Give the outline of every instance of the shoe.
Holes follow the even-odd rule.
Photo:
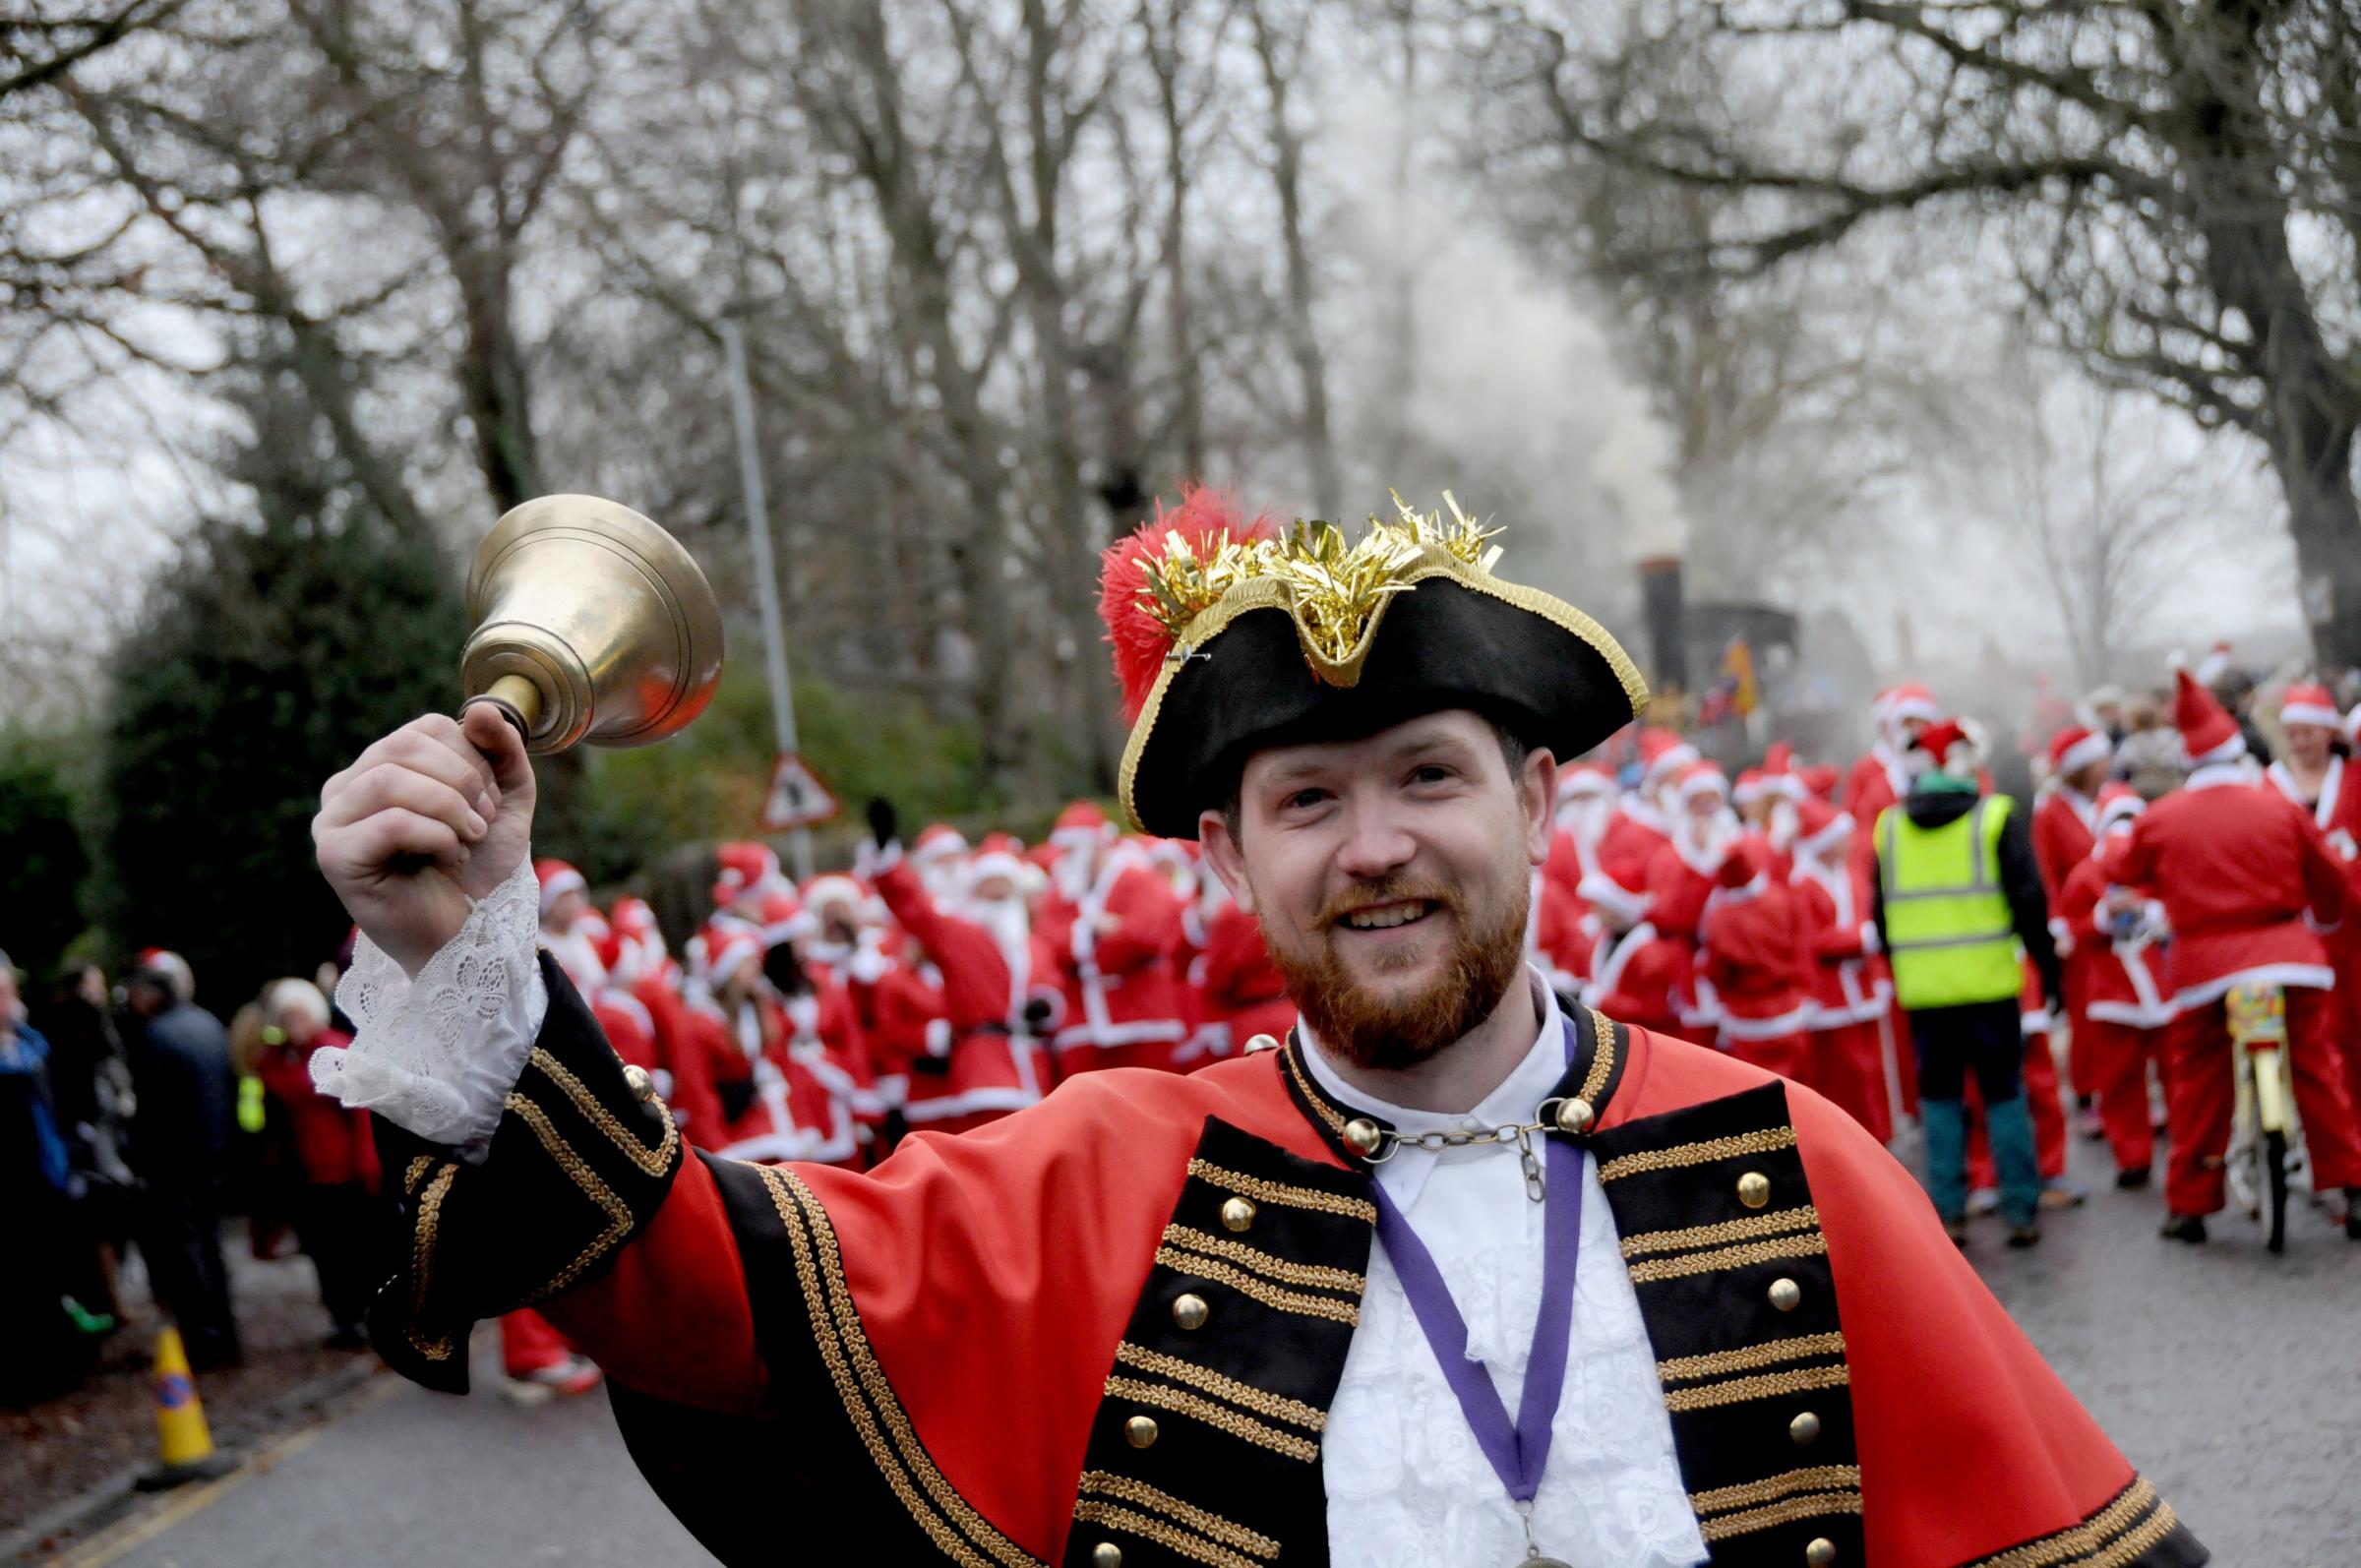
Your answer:
[[[2094,1107],[2087,1104],[2076,1113],[2076,1124],[2079,1134],[2088,1141],[2101,1141],[2106,1135],[2104,1123]]]
[[[503,1378],[502,1395],[515,1404],[529,1406],[546,1403],[556,1398],[580,1396],[597,1387],[603,1377],[602,1371],[585,1357],[570,1357],[563,1360],[523,1374]]]
[[[2000,1198],[1997,1190],[1988,1188],[1972,1191],[1968,1199],[1967,1212],[1969,1217],[1979,1217],[1998,1212]]]
[[[2203,1216],[2168,1215],[2158,1234],[2164,1238],[2195,1244],[2203,1244],[2207,1239],[2207,1230]]]
[[[1946,1235],[1955,1244],[1964,1248],[1968,1243],[1968,1228],[1966,1216],[1946,1218],[1942,1223]]]
[[[2343,1223],[2345,1234],[2349,1239],[2361,1240],[2361,1187],[2349,1187],[2345,1189],[2346,1209]]]
[[[2118,1170],[2113,1182],[2118,1189],[2127,1190],[2145,1189],[2150,1182],[2150,1168],[2146,1166]]]
[[[2010,1248],[2022,1250],[2037,1244],[2040,1239],[2040,1232],[2037,1224],[2012,1225],[2006,1243]]]
[[[2088,1191],[2080,1185],[2062,1177],[2044,1185],[2037,1202],[2042,1210],[2058,1210],[2081,1206],[2087,1201]]]

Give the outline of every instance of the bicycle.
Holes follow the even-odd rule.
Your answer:
[[[2228,1196],[2258,1223],[2270,1253],[2283,1252],[2289,1191],[2301,1190],[2309,1167],[2287,1060],[2286,997],[2278,986],[2233,987],[2223,997],[2234,1058],[2235,1095],[2231,1137],[2223,1158]]]

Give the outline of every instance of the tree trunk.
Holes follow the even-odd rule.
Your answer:
[[[1312,317],[1316,291],[1302,226],[1302,141],[1289,123],[1287,113],[1289,79],[1261,4],[1251,7],[1256,50],[1268,92],[1273,177],[1279,202],[1288,283],[1287,342],[1302,383],[1302,437],[1315,510],[1324,518],[1340,520],[1343,505],[1342,482],[1330,424],[1324,359]]]

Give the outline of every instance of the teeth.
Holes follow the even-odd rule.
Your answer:
[[[1395,928],[1415,921],[1428,912],[1430,906],[1423,902],[1391,906],[1385,908],[1352,913],[1346,917],[1348,926],[1358,930],[1378,930]]]

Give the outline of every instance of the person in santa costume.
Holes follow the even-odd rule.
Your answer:
[[[1794,892],[1794,916],[1809,944],[1812,962],[1809,1068],[1806,1081],[1852,1114],[1881,1145],[1892,1141],[1892,1116],[1879,1023],[1891,1002],[1891,981],[1876,966],[1878,946],[1869,868],[1849,851],[1855,833],[1853,816],[1814,797],[1800,803],[1789,883]]]
[[[2043,1363],[1942,1235],[1914,1181],[1842,1111],[1808,1090],[1717,1053],[1559,1003],[1521,959],[1532,872],[1546,855],[1556,765],[1628,722],[1648,697],[1634,664],[1591,617],[1494,573],[1499,544],[1456,513],[1266,535],[1203,493],[1110,552],[1104,590],[1131,729],[1120,776],[1122,811],[1144,832],[1203,839],[1209,867],[1258,918],[1302,1015],[1286,1042],[1185,1073],[1093,1072],[996,1124],[956,1138],[918,1132],[874,1174],[686,1156],[660,1108],[636,1094],[560,972],[470,914],[526,848],[532,773],[503,720],[427,720],[342,778],[372,779],[383,756],[451,794],[407,789],[454,838],[435,839],[366,783],[325,792],[319,854],[365,932],[355,972],[384,982],[484,936],[523,997],[466,1043],[509,1080],[482,1102],[380,1116],[390,1172],[417,1167],[436,1203],[412,1205],[370,1328],[395,1366],[435,1388],[464,1387],[466,1326],[492,1303],[528,1297],[607,1361],[624,1435],[655,1490],[724,1563],[774,1561],[783,1508],[881,1562],[988,1565],[1611,1563],[1618,1568],[2068,1563],[2182,1568],[2207,1552]],[[454,849],[479,779],[503,792],[457,881],[402,881],[392,857]],[[358,1052],[412,998],[370,984]]]
[[[2149,1082],[2151,1069],[2161,1069],[2163,1042],[2176,1010],[2163,983],[2161,943],[2169,937],[2161,904],[2136,890],[2109,882],[2099,858],[2105,841],[2128,837],[2146,803],[2126,784],[2110,783],[2101,788],[2097,804],[2098,838],[2089,854],[2068,873],[2051,915],[2067,973],[2069,994],[2081,995],[2084,1018],[2075,1028],[2090,1077],[2077,1082],[2094,1091],[2101,1122],[2116,1165],[2116,1185],[2125,1188],[2146,1187],[2150,1179],[2153,1152]]]
[[[1702,921],[1729,844],[1741,831],[1728,804],[1729,782],[1717,763],[1699,759],[1683,766],[1667,791],[1672,803],[1671,834],[1654,853],[1647,866],[1650,922],[1660,937],[1681,946],[1691,971],[1674,995],[1683,1027],[1709,1039],[1722,1020],[1712,983],[1697,971]]]
[[[1720,1047],[1735,1058],[1798,1082],[1811,1082],[1810,1026],[1814,1013],[1809,930],[1783,875],[1779,874],[1771,846],[1759,833],[1747,832],[1727,842],[1700,925],[1700,973],[1716,996]]]
[[[2361,768],[2351,765],[2346,721],[2326,686],[2299,682],[2284,689],[2278,715],[2286,743],[2285,754],[2264,770],[2271,785],[2314,818],[2330,845],[2348,868],[2348,898],[2361,898]],[[2335,931],[2324,934],[2335,977],[2341,1023],[2338,1037],[2350,1094],[2361,1115],[2361,920],[2349,919]]]
[[[1585,1005],[1658,1034],[1675,1034],[1681,1029],[1680,1014],[1692,981],[1695,958],[1687,942],[1663,936],[1647,916],[1652,900],[1641,866],[1606,867],[1585,878],[1580,891],[1601,929],[1582,995]]]
[[[2319,930],[2336,925],[2346,911],[2346,871],[2312,818],[2273,788],[2259,786],[2239,727],[2208,690],[2177,669],[2174,717],[2192,767],[2184,789],[2150,805],[2128,833],[2105,844],[2100,866],[2109,880],[2159,899],[2173,938],[2164,970],[2175,1013],[2167,1051],[2167,1237],[2197,1243],[2206,1239],[2205,1218],[2224,1205],[2223,1154],[2231,1128],[2233,1069],[2224,996],[2234,987],[2276,987],[2284,993],[2289,1065],[2316,1189],[2347,1191],[2347,1234],[2361,1239],[2361,1206],[2350,1201],[2361,1180],[2361,1148],[2336,1038],[2339,1021],[2331,963]]]
[[[1181,904],[1169,883],[1137,849],[1120,841],[1114,825],[1094,803],[1079,802],[1063,810],[1051,833],[1061,852],[1053,913],[1045,913],[1045,929],[1059,949],[1066,981],[1064,1019],[1055,1038],[1059,1077],[1116,1066],[1173,1067],[1189,1032],[1184,983],[1172,961],[1181,934]]]
[[[1869,751],[1856,760],[1846,779],[1841,804],[1853,815],[1859,828],[1869,828],[1884,810],[1895,805],[1908,792],[1913,776],[1908,756],[1923,730],[1943,716],[1929,689],[1917,683],[1907,683],[1879,694],[1871,709],[1877,734]]]
[[[1636,786],[1621,798],[1615,814],[1601,835],[1596,851],[1601,863],[1635,863],[1645,866],[1662,846],[1669,842],[1676,813],[1672,805],[1672,786],[1682,770],[1701,760],[1695,748],[1672,731],[1660,727],[1643,728],[1636,743],[1641,773]]]

